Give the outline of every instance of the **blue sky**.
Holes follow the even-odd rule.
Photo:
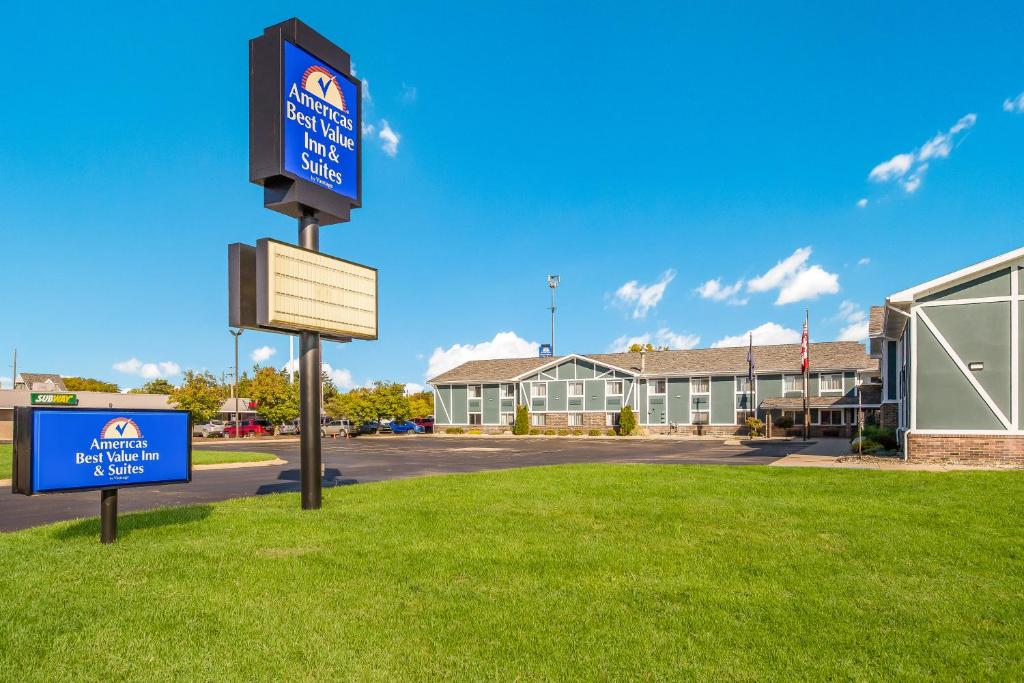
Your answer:
[[[228,369],[233,349],[226,323],[226,244],[266,237],[295,241],[295,221],[263,209],[261,189],[247,182],[247,40],[292,12],[350,52],[370,91],[363,108],[375,133],[364,138],[364,205],[348,224],[323,228],[322,250],[380,268],[380,341],[325,345],[324,357],[342,386],[382,379],[423,383],[427,373],[470,357],[531,353],[549,334],[547,273],[560,273],[558,352],[604,352],[639,337],[678,348],[726,343],[754,329],[762,342],[790,340],[809,306],[814,340],[861,336],[865,310],[892,292],[1024,244],[1024,96],[1024,9],[1016,2],[936,7],[930,3],[808,7],[806,3],[656,4],[580,3],[487,4],[307,3],[303,5],[247,4],[103,7],[23,3],[8,12],[9,25],[39,27],[9,35],[0,126],[0,180],[6,192],[0,222],[5,257],[0,276],[5,298],[0,354],[19,348],[19,370],[102,377],[129,387],[188,368]],[[245,332],[241,352],[280,365],[288,361],[287,337]]]

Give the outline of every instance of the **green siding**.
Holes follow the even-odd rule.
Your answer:
[[[605,383],[603,379],[601,380],[587,380],[585,383],[585,406],[586,410],[601,411],[605,409]]]
[[[778,374],[772,375],[760,375],[757,379],[757,385],[758,401],[768,398],[777,398],[782,396],[782,376]]]
[[[573,379],[575,376],[575,365],[573,361],[560,364],[557,368],[557,372],[556,376],[560,379]]]
[[[554,412],[563,412],[567,410],[567,381],[552,381],[548,383],[548,410]]]
[[[611,412],[616,412],[621,410],[622,404],[622,397],[616,396],[612,397],[608,397],[606,409]]]
[[[995,296],[1010,296],[1010,269],[1006,268],[955,286],[920,299],[923,302],[956,300]]]
[[[917,370],[917,429],[1003,429],[1002,425],[925,325],[920,324],[916,342],[918,363]]]
[[[820,379],[819,374],[815,373],[809,375],[809,396],[820,396]]]
[[[686,424],[690,423],[689,406],[689,382],[688,378],[669,378],[667,388],[667,399],[668,421],[677,423]]]
[[[649,424],[655,425],[667,423],[666,402],[666,396],[662,395],[650,396],[649,403]]]
[[[582,411],[584,408],[584,402],[583,398],[577,397],[569,397],[568,400],[568,410],[573,411]]]
[[[514,412],[515,408],[514,399],[501,399],[500,408],[500,412]]]
[[[496,383],[491,385],[484,385],[483,390],[483,400],[482,421],[486,424],[497,424],[499,420],[500,407],[499,402],[499,387]]]
[[[711,424],[735,424],[735,416],[734,400],[735,390],[734,378],[730,376],[712,376],[711,381],[711,387],[710,391],[711,399],[710,420]]]
[[[467,399],[468,393],[466,385],[452,385],[452,424],[464,424],[468,423]]]
[[[856,385],[856,373],[851,371],[843,373],[843,379],[844,395],[855,391]]]
[[[999,408],[1004,415],[1009,416],[1011,407],[1010,371],[1011,367],[1010,336],[1010,302],[970,304],[927,308],[927,315],[964,363],[984,362],[984,369],[972,373]]]
[[[623,379],[623,401],[627,404],[634,405],[631,395],[631,391],[633,387],[633,379]]]
[[[437,396],[440,406],[435,407],[435,421],[440,424],[451,424],[449,417],[451,414],[451,398],[452,392],[450,386],[441,386],[437,388]]]
[[[648,381],[640,381],[636,388],[637,394],[637,404],[639,408],[637,412],[637,419],[640,424],[649,424],[648,419],[648,404],[647,400],[648,392]]]
[[[578,360],[576,365],[577,379],[593,378],[595,375],[593,364],[587,361]]]

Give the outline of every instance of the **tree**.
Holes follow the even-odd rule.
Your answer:
[[[171,404],[178,408],[190,411],[194,423],[203,424],[214,418],[220,411],[221,406],[226,395],[214,376],[208,372],[199,373],[188,369],[184,374],[182,383],[180,387],[172,389],[169,400]]]
[[[170,382],[165,379],[159,378],[148,382],[140,388],[136,389],[132,389],[129,393],[138,394],[156,394],[171,395],[175,388]]]
[[[64,384],[68,391],[91,391],[100,392],[119,393],[121,388],[116,384],[92,378],[72,377],[68,377],[64,379]]]
[[[411,417],[418,418],[433,415],[434,409],[434,396],[432,391],[422,391],[408,395],[409,410]]]
[[[376,411],[376,420],[389,419],[404,420],[410,418],[410,407],[408,397],[406,397],[404,384],[378,381],[374,383],[374,387],[371,393]]]
[[[619,428],[620,434],[625,436],[631,434],[637,426],[635,413],[629,405],[623,407],[620,413]]]
[[[516,435],[525,435],[529,433],[530,426],[529,421],[529,413],[526,405],[519,405],[516,410],[516,414],[512,432]]]
[[[355,427],[377,419],[377,413],[372,396],[372,390],[360,387],[343,394],[339,393],[326,402],[326,411],[332,419],[348,418]]]
[[[256,402],[256,411],[259,416],[274,425],[275,433],[278,425],[293,420],[299,416],[299,405],[298,384],[289,384],[286,372],[270,367],[264,367],[254,371],[254,376],[248,389],[249,393],[247,397]]]
[[[338,395],[339,391],[332,378],[326,371],[322,371],[323,400],[325,404],[331,399]]]
[[[629,353],[637,353],[647,351],[647,352],[656,351],[665,351],[670,350],[668,346],[655,346],[650,343],[643,344],[637,343],[632,343],[627,350]]]

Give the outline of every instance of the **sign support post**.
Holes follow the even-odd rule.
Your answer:
[[[102,544],[110,544],[116,541],[117,533],[117,503],[118,489],[101,489],[101,534],[100,539]]]
[[[303,331],[299,333],[300,341],[299,393],[300,401],[300,461],[301,509],[320,509],[322,488],[320,427],[321,399],[320,391],[321,375],[321,357],[320,334],[314,331]],[[298,239],[300,247],[319,252],[319,222],[314,214],[304,213],[298,220]]]

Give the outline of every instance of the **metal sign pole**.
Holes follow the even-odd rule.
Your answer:
[[[301,509],[319,509],[321,505],[321,449],[320,426],[321,400],[320,392],[321,376],[321,359],[320,336],[318,332],[302,331],[299,335],[300,342],[299,359],[300,437],[301,454],[300,459]],[[319,223],[315,215],[305,214],[299,218],[299,246],[314,251],[319,251]]]
[[[117,535],[117,499],[118,489],[101,489],[101,535],[100,539],[102,544],[109,544],[115,542]]]

